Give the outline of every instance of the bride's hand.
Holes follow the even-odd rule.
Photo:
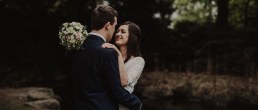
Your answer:
[[[106,43],[102,44],[102,47],[105,48],[112,48],[119,54],[117,55],[121,55],[121,54],[117,47],[114,45],[110,43]]]
[[[101,45],[103,46],[101,47],[106,48],[111,48],[115,49],[116,48],[113,44],[109,43],[105,43]]]

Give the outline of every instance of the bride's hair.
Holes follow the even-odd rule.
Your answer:
[[[127,21],[121,24],[122,25],[128,25],[128,31],[129,33],[127,47],[127,57],[124,62],[127,62],[131,57],[132,56],[136,56],[134,57],[141,56],[142,56],[140,52],[140,46],[141,38],[142,36],[141,31],[138,25],[130,21]]]

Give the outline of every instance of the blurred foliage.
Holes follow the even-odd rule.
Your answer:
[[[258,20],[256,19],[257,15],[256,16],[257,12],[257,0],[230,0],[229,5],[230,11],[231,9],[230,14],[229,20],[230,24],[231,24],[237,27],[243,27],[253,25],[251,24],[254,20]]]
[[[217,8],[215,0],[175,0],[173,4],[173,6],[176,10],[172,15],[172,22],[171,27],[173,28],[176,23],[182,21],[189,21],[201,23],[212,22],[214,23],[216,18],[217,12]]]

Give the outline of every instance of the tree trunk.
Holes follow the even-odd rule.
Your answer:
[[[229,9],[228,4],[229,6],[229,0],[217,0],[218,12],[218,14],[216,20],[216,25],[217,29],[221,29],[219,28],[224,27],[228,25],[228,15]]]
[[[211,51],[209,47],[208,52],[207,65],[207,69],[206,74],[212,74],[213,70],[213,61],[212,56],[210,51]]]
[[[249,5],[250,0],[246,0],[244,11],[244,26],[247,27],[248,25],[248,21],[249,21],[248,17]]]
[[[207,63],[207,74],[212,74],[213,68],[213,61],[211,57],[209,57]]]
[[[258,26],[258,19],[257,21],[258,17],[258,0],[255,0],[255,20],[256,18],[255,22],[256,26],[254,27],[258,27],[257,24]]]

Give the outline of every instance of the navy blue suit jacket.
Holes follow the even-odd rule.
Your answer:
[[[74,55],[71,64],[72,68],[71,68],[74,75],[74,90],[75,95],[74,110],[118,110],[118,105],[121,104],[127,107],[132,110],[140,110],[142,102],[135,96],[131,94],[122,87],[120,82],[120,78],[118,64],[118,58],[116,53],[113,49],[103,48],[101,47],[103,43],[105,43],[103,39],[98,36],[93,35],[89,35],[87,39],[85,40],[83,45],[83,49],[78,52]]]

